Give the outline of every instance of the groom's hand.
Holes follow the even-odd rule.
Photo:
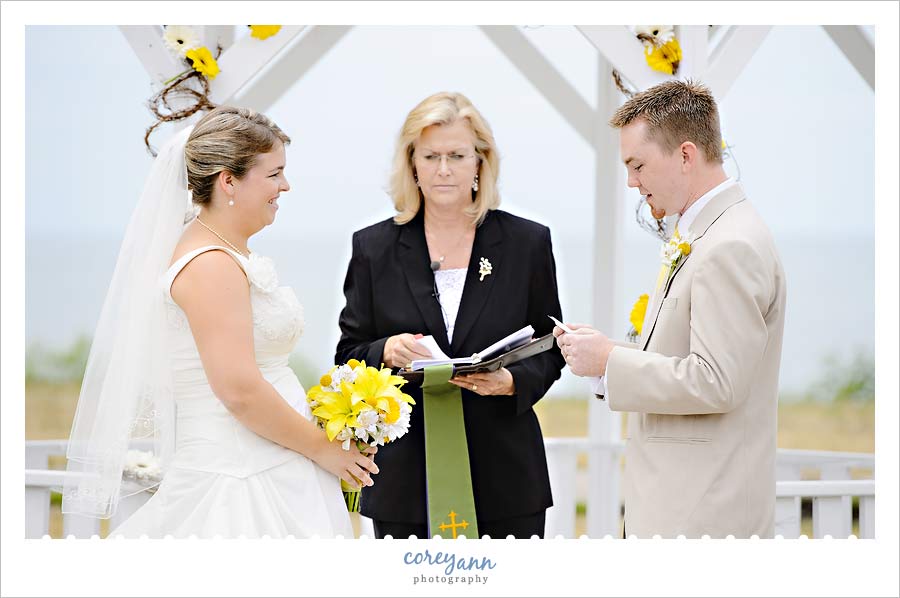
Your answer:
[[[393,368],[402,368],[406,367],[413,361],[419,359],[428,359],[432,358],[431,353],[421,344],[416,341],[423,336],[421,334],[417,335],[406,333],[397,335],[388,338],[385,344],[383,352],[383,360],[386,365]]]
[[[566,326],[569,330],[576,331],[580,329],[586,329],[593,330],[590,325],[577,323],[567,323]],[[561,335],[566,334],[567,331],[562,329],[558,326],[554,326],[552,333],[557,340]]]
[[[571,371],[578,376],[600,376],[605,375],[609,355],[615,346],[606,335],[592,328],[582,325],[568,325],[574,332],[557,334],[557,328],[554,333],[563,356]]]

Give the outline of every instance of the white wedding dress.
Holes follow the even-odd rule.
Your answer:
[[[211,390],[185,314],[171,298],[170,287],[178,273],[197,255],[210,250],[227,251],[242,267],[249,278],[256,361],[264,377],[294,409],[312,421],[304,390],[288,364],[289,355],[303,330],[303,309],[290,287],[280,287],[271,260],[253,254],[249,260],[231,250],[215,245],[190,251],[172,265],[161,280],[168,311],[168,333],[176,409],[175,456],[155,494],[127,520],[110,532],[110,536],[187,537],[284,537],[354,537],[338,478],[306,457],[255,434],[233,417]]]

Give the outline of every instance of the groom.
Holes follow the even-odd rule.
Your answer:
[[[643,537],[708,536],[774,536],[776,412],[786,293],[784,272],[772,236],[740,186],[726,175],[722,166],[721,138],[717,106],[708,89],[693,82],[669,81],[633,96],[616,113],[609,124],[620,130],[620,153],[628,172],[628,186],[640,188],[656,216],[680,214],[673,244],[660,270],[637,344],[614,343],[599,331],[580,325],[572,334],[553,329],[571,371],[580,376],[603,376],[600,386],[611,410],[631,412],[625,462],[625,534]]]

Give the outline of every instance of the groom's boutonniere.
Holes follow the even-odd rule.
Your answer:
[[[691,244],[694,239],[693,233],[683,237],[676,231],[666,244],[662,245],[661,256],[663,265],[668,267],[669,276],[685,256],[690,255],[691,249]]]
[[[490,262],[487,258],[481,257],[479,265],[479,271],[480,277],[479,281],[483,281],[485,277],[492,273],[492,266]]]

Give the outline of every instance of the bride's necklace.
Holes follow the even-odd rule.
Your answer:
[[[233,244],[226,239],[220,234],[208,225],[201,220],[199,216],[194,219],[204,227],[235,251],[244,257],[249,259],[249,255],[239,249]]]

